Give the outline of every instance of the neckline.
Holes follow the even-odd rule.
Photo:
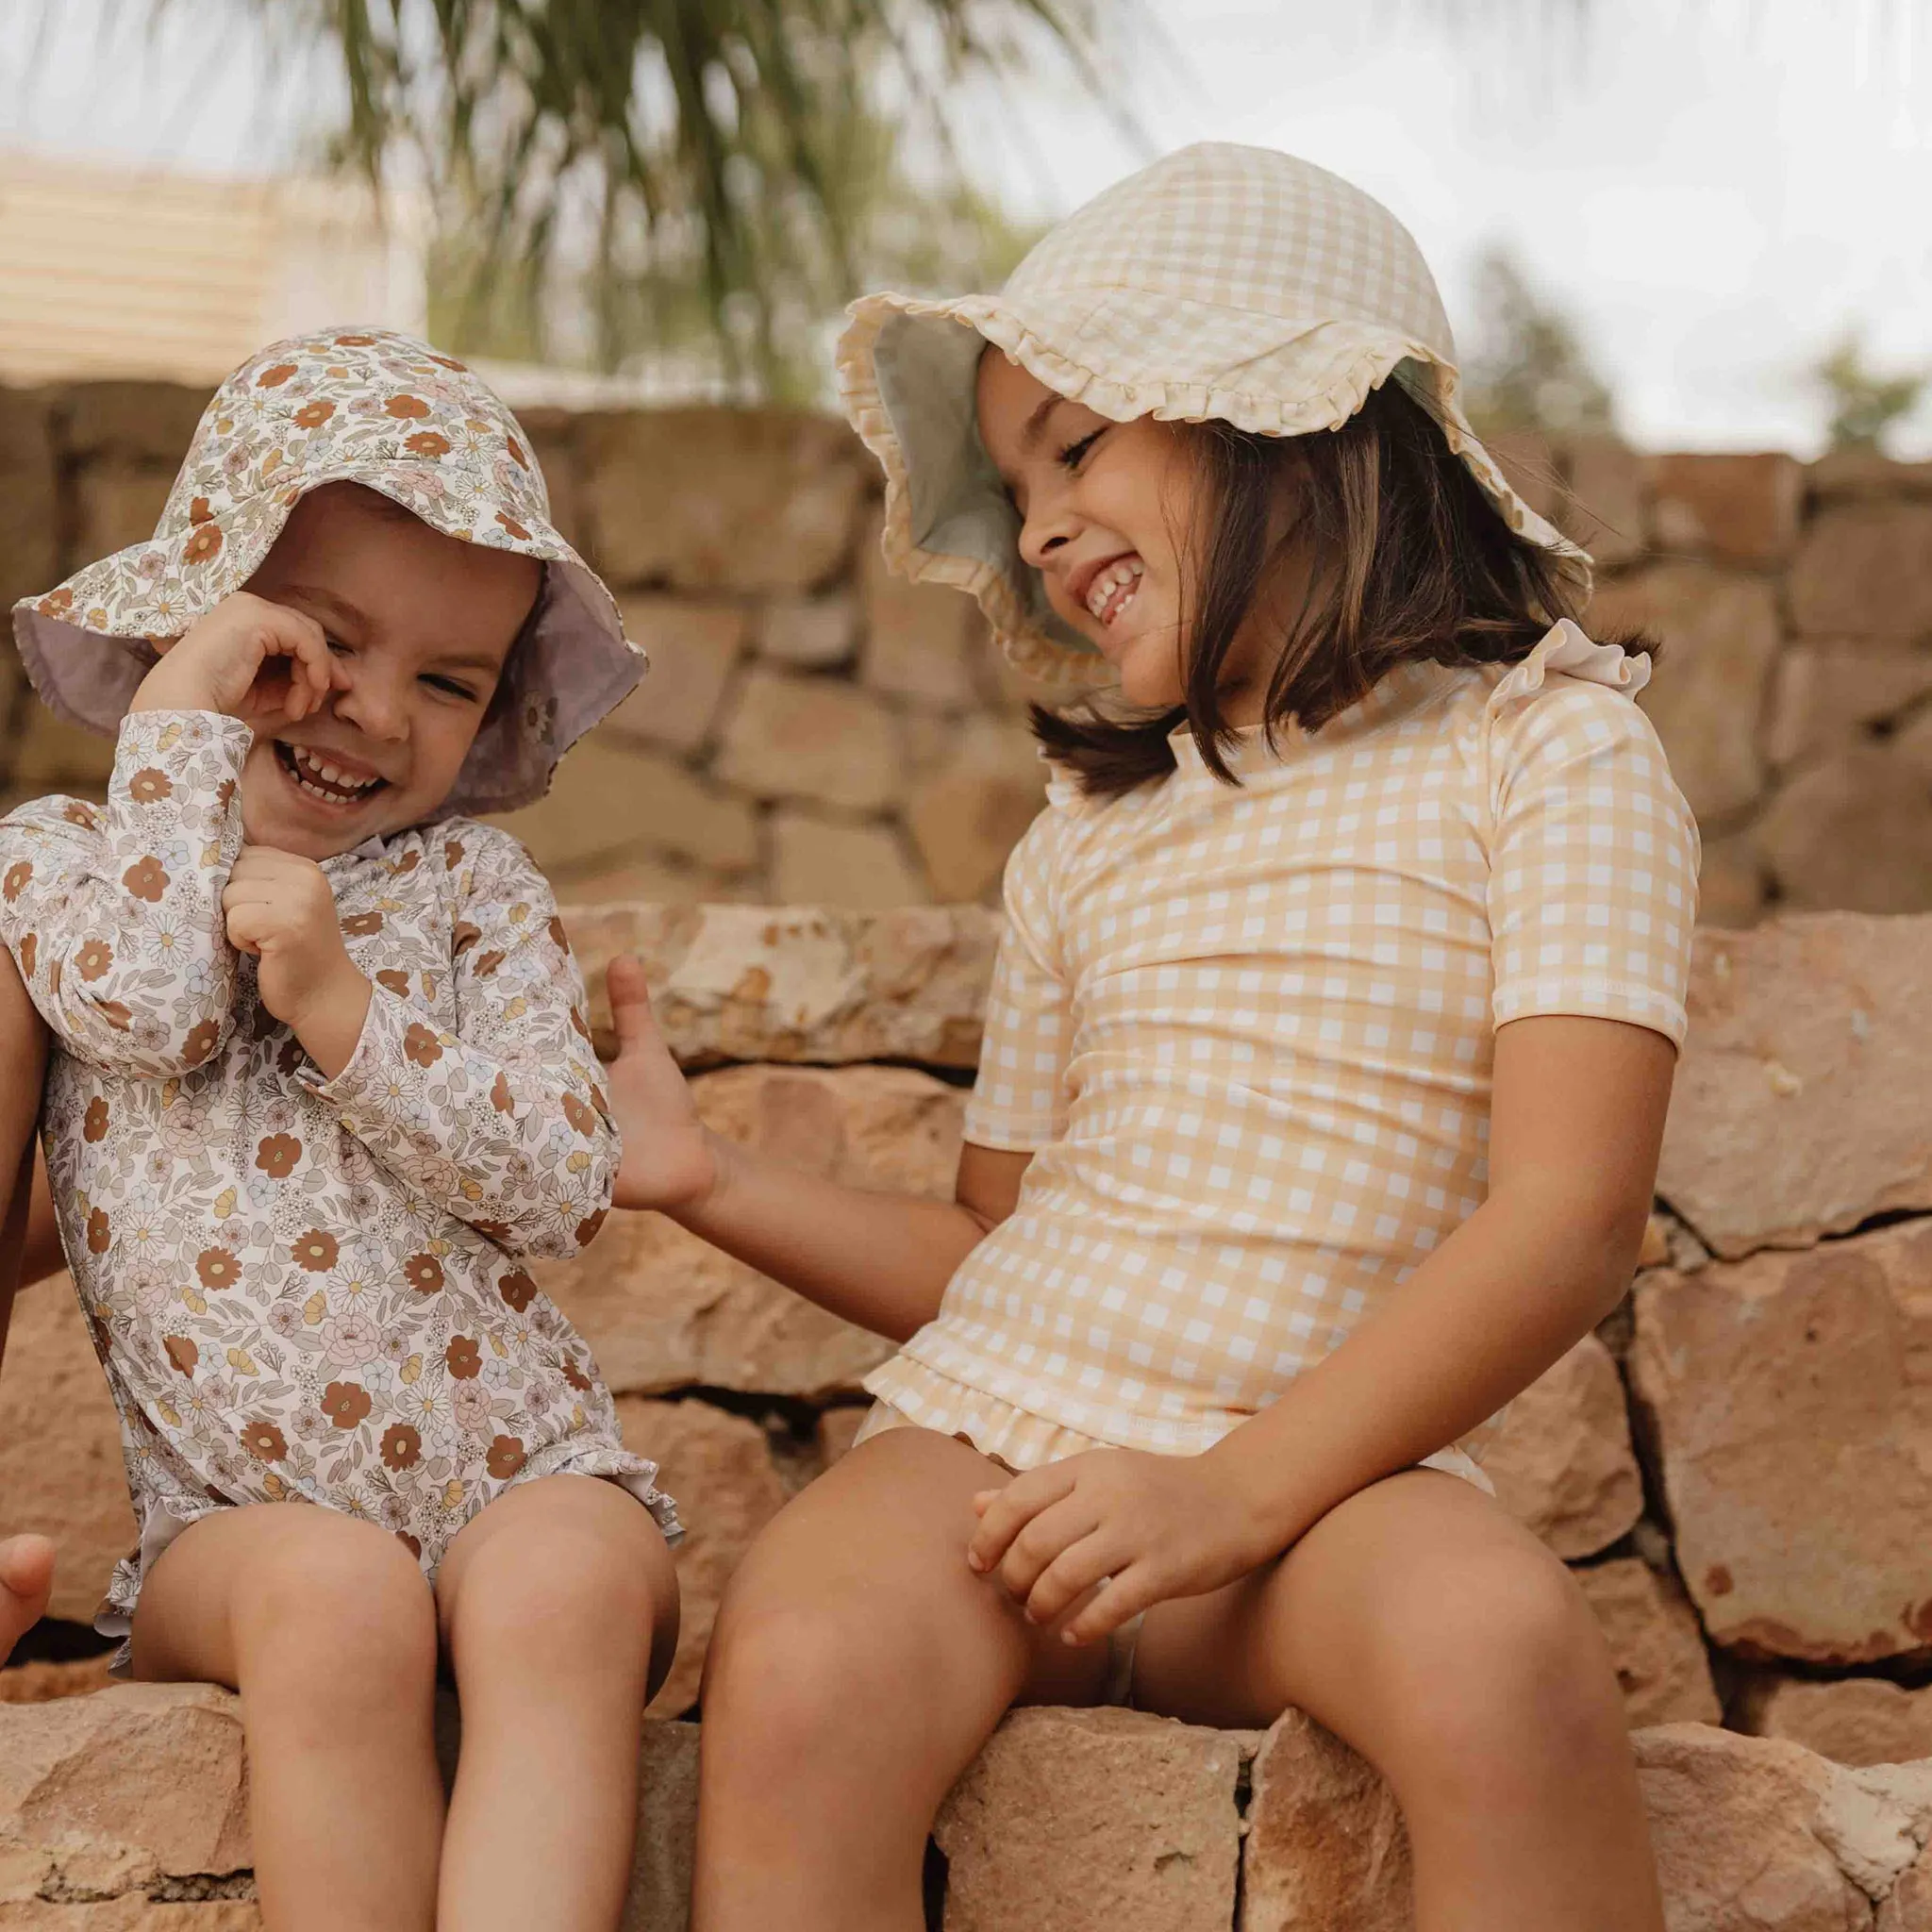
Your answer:
[[[1224,758],[1230,771],[1244,772],[1268,763],[1287,763],[1307,750],[1324,750],[1372,730],[1434,689],[1455,671],[1427,659],[1397,665],[1366,694],[1312,732],[1291,718],[1275,725],[1272,738],[1265,723],[1234,727],[1224,746]],[[1189,725],[1184,723],[1167,738],[1178,771],[1206,774],[1208,768]]]

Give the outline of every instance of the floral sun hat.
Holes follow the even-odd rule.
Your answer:
[[[1209,142],[1182,149],[1098,195],[1037,243],[1000,293],[933,302],[885,292],[855,302],[836,353],[841,399],[854,426],[886,471],[885,558],[902,575],[972,591],[1013,664],[1047,684],[1091,684],[1109,674],[1098,653],[1051,611],[1040,575],[1018,557],[1019,521],[976,435],[974,376],[984,343],[994,343],[1047,387],[1111,419],[1223,420],[1242,430],[1287,437],[1340,427],[1391,375],[1429,414],[1513,531],[1555,553],[1566,576],[1587,591],[1590,559],[1517,495],[1464,415],[1453,337],[1434,281],[1410,234],[1374,199],[1322,168],[1271,150]]]
[[[545,567],[537,607],[507,660],[501,702],[493,706],[439,816],[510,810],[543,795],[558,758],[635,688],[648,662],[626,637],[611,593],[551,524],[547,488],[519,425],[496,395],[463,364],[402,333],[369,328],[323,331],[272,344],[225,379],[204,412],[154,537],[86,567],[49,593],[14,606],[15,637],[37,692],[65,721],[111,736],[163,642],[244,584],[263,561],[301,496],[327,483],[354,482],[383,493],[443,535],[536,558]]]

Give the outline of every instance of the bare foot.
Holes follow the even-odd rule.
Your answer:
[[[50,1592],[55,1555],[53,1543],[42,1536],[23,1535],[0,1541],[0,1662],[4,1662],[20,1638],[43,1615]]]

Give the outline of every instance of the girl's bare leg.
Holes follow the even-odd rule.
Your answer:
[[[462,1712],[462,1745],[442,1853],[438,1924],[445,1931],[615,1932],[634,1861],[641,1721],[647,1694],[668,1671],[677,1633],[677,1587],[669,1550],[649,1512],[614,1484],[582,1475],[530,1480],[497,1497],[454,1541],[438,1574],[437,1603]]]
[[[1075,1653],[1030,1627],[993,1585],[968,1570],[963,1553],[974,1523],[971,1495],[1005,1479],[996,1465],[951,1438],[909,1427],[887,1432],[861,1445],[781,1512],[733,1577],[709,1650],[705,1686],[692,1932],[921,1932],[923,1856],[931,1823],[947,1792],[1014,1701],[1092,1702],[1107,1666],[1098,1651]]]
[[[0,1541],[0,1664],[6,1661],[15,1644],[44,1614],[51,1590],[55,1554],[52,1542],[38,1535],[23,1535]]]
[[[133,1629],[136,1677],[217,1681],[240,1690],[250,1760],[252,1825],[262,1916],[271,1932],[427,1932],[434,1924],[443,1797],[431,1738],[438,1633],[430,1591],[408,1550],[390,1533],[321,1507],[289,1503],[227,1509],[192,1524],[163,1553],[145,1580]]]
[[[10,954],[0,947],[0,1352],[3,1356],[12,1299],[17,1285],[31,1197],[35,1132],[41,1107],[46,1055],[46,1032],[22,984]]]
[[[1417,1932],[1662,1932],[1661,1905],[1620,1694],[1603,1637],[1573,1577],[1541,1544],[1469,1483],[1431,1471],[1412,1471],[1372,1486],[1330,1512],[1281,1561],[1225,1590],[1150,1610],[1138,1648],[1134,1693],[1140,1707],[1200,1723],[1241,1728],[1268,1724],[1287,1706],[1298,1706],[1356,1747],[1385,1774],[1404,1810],[1414,1856]]]

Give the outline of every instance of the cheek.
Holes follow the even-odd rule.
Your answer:
[[[481,709],[458,713],[440,706],[420,717],[414,729],[411,783],[412,792],[432,793],[439,801],[455,785],[484,717]]]

